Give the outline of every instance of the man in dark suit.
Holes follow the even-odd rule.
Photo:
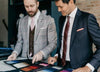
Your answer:
[[[75,0],[55,0],[55,3],[58,8],[58,11],[61,12],[62,15],[59,20],[59,27],[58,42],[58,46],[56,55],[54,57],[50,57],[48,58],[48,62],[49,64],[53,64],[57,61],[58,61],[58,65],[62,66],[66,68],[72,68],[74,69],[73,72],[91,72],[89,71],[95,72],[100,65],[100,29],[99,25],[96,20],[96,19],[92,14],[85,12],[79,10],[75,4]],[[94,54],[92,50],[92,46],[93,42],[96,46],[96,50],[97,49],[95,53]],[[68,29],[67,30],[67,31],[64,30]]]

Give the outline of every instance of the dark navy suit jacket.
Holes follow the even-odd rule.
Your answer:
[[[72,68],[76,69],[77,68],[84,66],[88,63],[89,63],[97,69],[100,65],[100,28],[98,23],[97,22],[95,17],[91,14],[81,11],[78,8],[75,18],[74,23],[72,29],[71,37],[70,46],[70,60]],[[57,49],[58,57],[58,64],[61,63],[60,60],[61,62],[60,57],[60,50],[61,46],[62,32],[65,20],[66,17],[61,16],[59,20],[59,26],[58,41],[58,45]],[[95,53],[93,55],[92,44],[93,43],[95,44],[97,49]],[[83,28],[83,30],[79,31],[76,30],[80,29]]]

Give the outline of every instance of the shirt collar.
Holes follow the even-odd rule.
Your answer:
[[[76,13],[78,8],[77,7],[68,15],[71,17],[75,17]]]

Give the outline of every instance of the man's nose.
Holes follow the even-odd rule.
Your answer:
[[[31,11],[32,9],[33,8],[29,7],[28,10]]]
[[[58,11],[61,12],[61,9],[59,8],[58,7]]]

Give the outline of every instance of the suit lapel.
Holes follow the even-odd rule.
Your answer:
[[[28,17],[27,15],[24,21],[24,26],[23,26],[25,30],[25,34],[26,33],[25,35],[27,36],[28,39],[29,37],[29,32],[28,28],[29,30],[28,25]]]
[[[58,39],[59,41],[58,40],[59,48],[57,52],[60,53],[61,46],[62,42],[61,43],[62,39],[62,34],[65,21],[66,17],[67,16],[61,16],[59,20],[59,24],[58,28],[59,26],[59,31],[58,36],[59,34],[58,38],[59,37]]]
[[[24,22],[26,23],[24,23],[25,25],[24,24],[25,28],[29,27],[28,26],[28,17],[27,15]],[[26,29],[26,30],[27,30],[28,29]]]
[[[24,20],[24,26],[23,26],[25,30],[26,35],[25,33],[26,37],[27,44],[26,47],[27,45],[26,50],[29,55],[28,51],[29,53],[29,29],[30,27],[28,25],[28,16],[26,16],[26,18]]]
[[[79,9],[78,8],[75,18],[73,25],[71,36],[70,49],[72,45],[76,36],[77,30],[79,23],[79,21],[78,21],[81,15],[81,13]]]
[[[37,26],[35,30],[34,42],[35,41],[36,41],[39,33],[40,31],[41,26],[42,27],[44,23],[43,18],[43,14],[42,16],[41,12],[39,18],[37,22]]]

